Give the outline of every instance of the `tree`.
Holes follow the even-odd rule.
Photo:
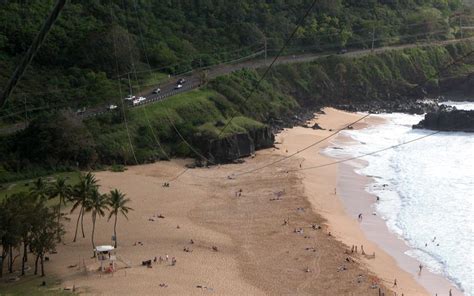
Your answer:
[[[25,192],[21,192],[11,196],[19,202],[16,214],[19,220],[20,224],[19,233],[21,237],[23,245],[23,254],[21,268],[21,275],[25,275],[25,264],[28,260],[28,247],[31,241],[31,233],[34,225],[42,221],[37,221],[38,218],[37,213],[39,208],[43,206],[42,203],[45,202],[41,200],[36,196],[32,195]]]
[[[83,237],[85,237],[83,226],[84,207],[85,207],[89,197],[92,193],[92,192],[96,190],[98,186],[97,181],[94,175],[90,172],[83,176],[81,175],[78,185],[77,183],[74,187],[72,195],[74,203],[71,210],[71,213],[75,211],[78,208],[80,208],[79,214],[77,219],[75,233],[74,237],[73,242],[76,242],[78,229],[79,221],[81,221],[81,228]]]
[[[42,202],[36,212],[36,219],[31,231],[31,249],[36,256],[35,265],[35,275],[37,274],[38,268],[38,261],[40,261],[41,267],[41,276],[44,277],[45,276],[44,267],[44,257],[45,253],[52,249],[56,248],[58,228],[60,229],[60,235],[62,235],[63,231],[62,225],[57,223],[56,218],[56,214],[52,211],[45,205]]]
[[[93,224],[91,239],[92,246],[94,251],[93,256],[95,257],[96,253],[95,252],[95,241],[94,243],[95,228],[97,216],[101,217],[105,216],[105,211],[109,209],[108,206],[109,202],[107,194],[101,194],[97,189],[93,190],[85,205],[85,212],[92,212],[92,226]]]
[[[30,193],[31,195],[35,197],[35,199],[41,200],[45,200],[47,198],[48,194],[48,185],[43,178],[39,177],[33,184],[34,186]]]
[[[128,219],[127,215],[129,211],[134,210],[126,205],[130,202],[130,199],[126,198],[124,194],[117,189],[115,189],[110,192],[109,197],[109,205],[111,208],[108,219],[108,221],[110,220],[113,215],[114,217],[114,247],[117,248],[117,238],[116,229],[118,214],[121,213],[128,221]]]
[[[3,264],[9,255],[8,268],[9,272],[12,273],[13,271],[13,249],[19,246],[21,242],[21,218],[18,214],[21,208],[19,201],[15,196],[9,196],[4,199],[0,205],[0,228],[2,251],[0,259],[0,277],[4,276],[3,275]]]
[[[56,181],[52,187],[50,191],[50,198],[54,198],[57,197],[58,199],[57,212],[57,223],[59,227],[60,222],[61,212],[61,204],[65,205],[67,200],[71,197],[72,192],[72,188],[68,183],[67,185],[66,179],[62,177],[58,177]],[[58,226],[58,240],[60,237],[60,229]]]

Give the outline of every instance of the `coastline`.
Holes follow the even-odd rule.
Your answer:
[[[442,294],[452,290],[453,295],[465,295],[455,285],[442,275],[434,273],[425,268],[420,276],[417,269],[421,262],[405,253],[411,249],[403,238],[389,230],[385,222],[380,216],[376,215],[376,196],[366,191],[366,187],[374,181],[372,177],[359,174],[354,170],[368,166],[367,161],[361,160],[354,160],[347,163],[342,163],[338,164],[338,169],[336,188],[337,188],[338,196],[341,200],[345,211],[347,215],[359,224],[365,238],[374,243],[384,251],[394,258],[397,265],[403,270],[408,273],[432,295],[436,294]],[[352,138],[342,135],[338,135],[332,142],[336,147],[351,145]],[[374,261],[366,260],[366,264],[378,274],[391,274],[379,267]],[[397,279],[400,292],[405,293],[399,280]],[[384,122],[376,122],[372,120],[369,124],[373,126]],[[362,221],[358,221],[358,215],[362,212],[363,216]],[[329,156],[331,159],[338,160],[338,158]],[[323,154],[323,147],[319,152]]]
[[[383,279],[380,286],[385,295],[391,295],[389,289],[400,295],[430,295],[410,274],[399,267],[395,259],[366,238],[358,222],[345,209],[340,189],[333,193],[343,169],[337,166],[328,166],[318,170],[296,171],[300,168],[327,163],[334,160],[320,154],[326,142],[303,152],[289,161],[283,161],[255,172],[228,179],[231,174],[260,168],[329,135],[330,131],[296,127],[280,132],[275,149],[260,150],[255,157],[246,159],[245,163],[193,169],[182,173],[187,160],[177,160],[133,167],[122,173],[100,172],[96,174],[105,192],[117,187],[130,198],[132,209],[128,222],[121,218],[118,230],[119,246],[118,255],[132,266],[126,269],[122,263],[115,275],[99,274],[96,270],[98,263],[91,258],[90,233],[91,228],[90,217],[84,218],[86,238],[80,237],[77,243],[71,243],[77,213],[67,215],[71,220],[66,225],[66,243],[57,247],[58,254],[51,254],[47,269],[60,277],[66,287],[74,287],[85,294],[129,294],[152,295],[158,293],[166,295],[201,295],[204,289],[222,295],[372,295],[378,291],[369,287],[375,278]],[[327,108],[317,121],[322,127],[338,129],[357,119],[360,115]],[[109,244],[113,225],[100,218],[96,228],[96,244]],[[142,267],[140,262],[167,254],[177,257],[178,264],[173,267],[168,264],[153,264],[153,268]],[[360,254],[351,254],[347,246],[363,244],[367,254],[377,253],[375,259],[366,258]],[[375,117],[357,124],[353,128],[361,128],[381,121]],[[179,179],[172,181],[169,189],[161,185],[181,173]],[[363,184],[358,181],[353,186],[363,188]],[[311,225],[321,225],[322,229],[312,229]],[[391,287],[396,277],[399,286]],[[184,247],[191,248],[191,252],[182,251]],[[160,287],[161,282],[166,284],[166,288]],[[241,196],[235,193],[243,189]],[[159,214],[165,219],[156,219]]]
[[[337,185],[337,177],[340,173],[339,166],[328,166],[315,170],[303,170],[299,172],[303,180],[305,191],[314,211],[320,214],[327,220],[328,230],[340,241],[349,247],[353,245],[362,246],[367,254],[376,254],[375,259],[365,259],[361,257],[361,263],[374,273],[389,287],[396,293],[408,295],[430,295],[427,290],[423,287],[407,272],[401,269],[395,259],[373,242],[367,239],[362,230],[358,221],[346,212],[345,206],[340,195],[335,189]],[[325,114],[310,122],[316,122],[326,130],[314,130],[301,127],[297,127],[290,130],[285,130],[277,136],[282,150],[292,153],[306,146],[331,133],[328,129],[340,129],[363,116],[326,107]],[[307,150],[299,155],[304,158],[302,168],[319,165],[331,162],[332,158],[323,155],[319,152],[328,146],[327,142],[323,142],[312,150]],[[379,118],[374,117],[356,124],[352,128],[362,128],[373,123],[380,122]],[[397,287],[392,287],[395,279],[397,280]]]

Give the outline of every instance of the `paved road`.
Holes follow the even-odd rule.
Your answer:
[[[201,86],[202,73],[207,72],[207,79],[212,79],[222,75],[228,74],[245,68],[250,69],[255,69],[267,66],[273,61],[273,56],[266,60],[262,58],[227,63],[207,68],[198,69],[182,75],[175,76],[155,87],[145,89],[139,94],[147,99],[136,106],[129,107],[136,107],[147,104],[158,102],[180,93],[188,92]],[[395,50],[436,45],[443,45],[465,41],[474,41],[474,37],[458,40],[452,40],[432,42],[419,43],[382,47],[373,50],[368,49],[349,51],[338,56],[353,57],[357,57],[380,53],[391,50]],[[274,65],[308,62],[334,55],[334,53],[317,54],[309,54],[280,56]],[[87,109],[80,117],[87,118],[109,112],[106,106]],[[11,133],[23,129],[26,125],[22,123],[21,125],[12,126],[0,128],[0,134]],[[181,89],[176,89],[177,80],[181,78],[186,80]],[[151,94],[152,90],[158,86],[162,91],[158,94]]]

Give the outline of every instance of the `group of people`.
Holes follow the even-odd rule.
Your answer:
[[[171,258],[171,262],[168,254],[167,254],[163,257],[161,256],[157,257],[155,256],[153,260],[153,263],[163,264],[164,263],[170,263],[171,266],[175,266],[177,262],[177,259],[174,257]],[[149,260],[150,264],[146,264],[149,266],[147,267],[151,267],[151,260]]]

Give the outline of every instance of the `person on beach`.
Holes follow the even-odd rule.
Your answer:
[[[449,296],[454,296],[452,294],[452,290],[450,288],[449,292]]]
[[[423,268],[423,266],[421,263],[419,266],[419,274],[420,276]]]
[[[362,214],[361,212],[358,216],[358,218],[361,222],[362,221],[362,217],[363,219]]]
[[[393,287],[397,287],[397,280],[395,277]]]

